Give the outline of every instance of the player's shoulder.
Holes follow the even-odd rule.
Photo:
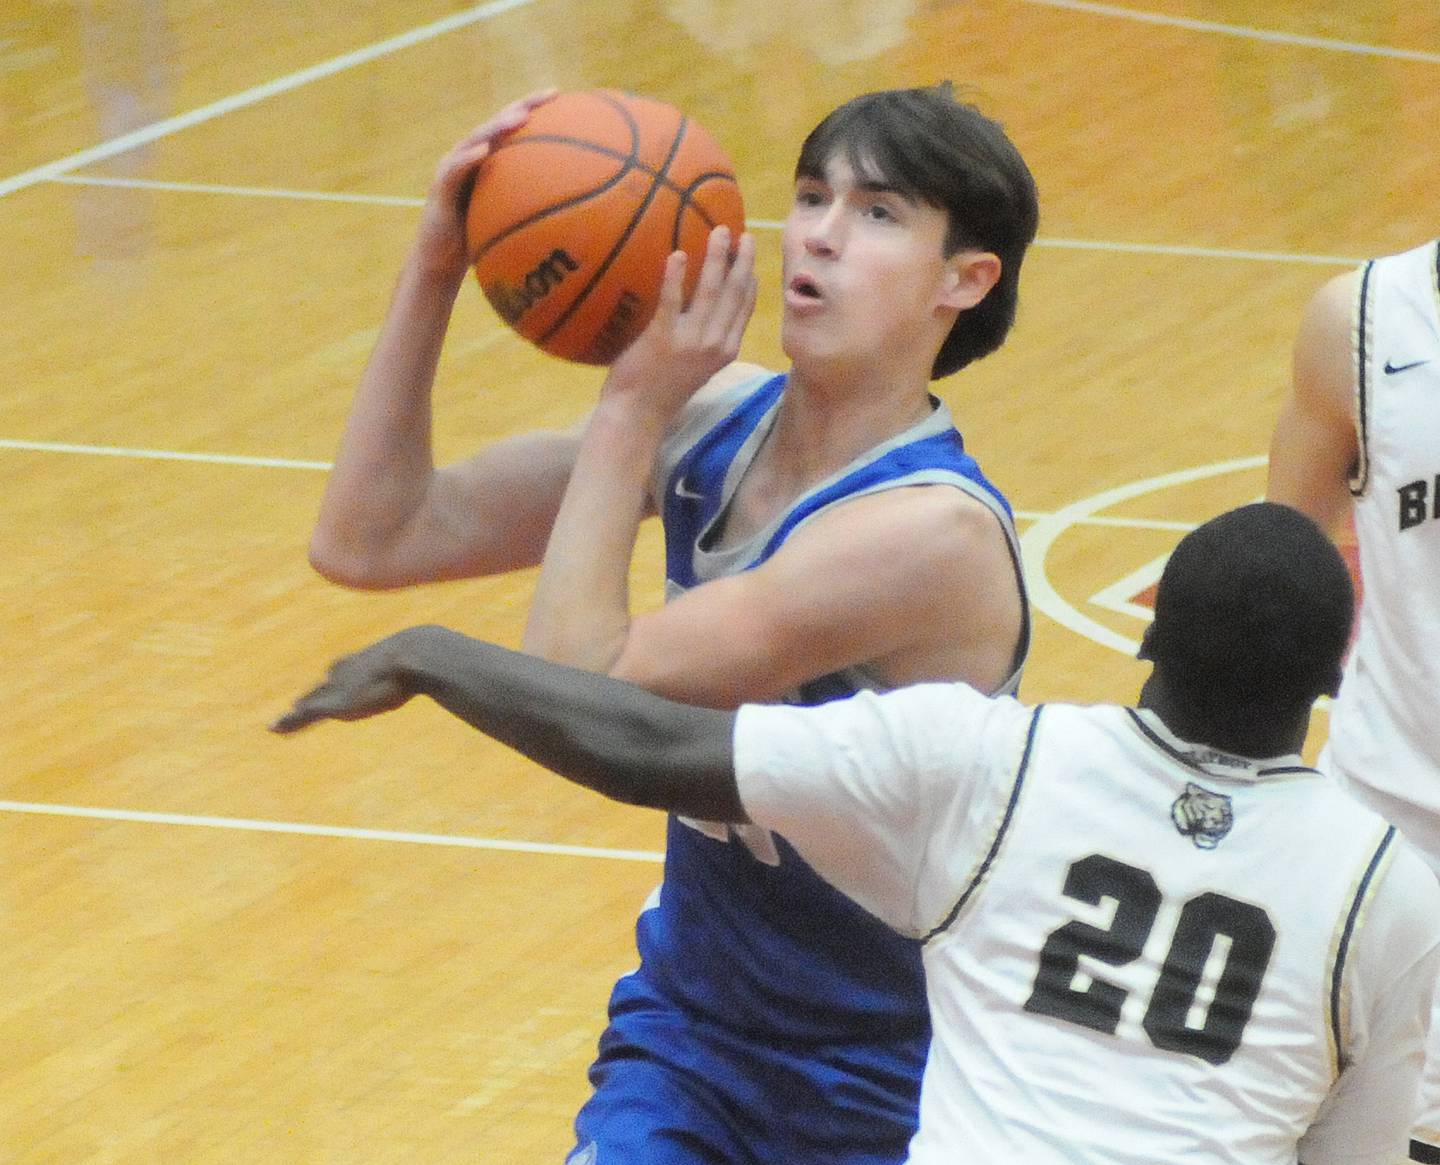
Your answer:
[[[1361,948],[1372,954],[1365,962],[1384,978],[1403,975],[1419,961],[1433,957],[1440,945],[1440,882],[1435,871],[1397,831],[1384,846],[1378,847],[1370,868],[1374,874],[1374,886],[1359,916],[1358,939]]]
[[[966,490],[938,482],[908,484],[859,495],[822,516],[831,535],[865,539],[879,554],[888,554],[890,547],[901,549],[908,560],[918,563],[928,558],[939,564],[962,563],[978,553],[993,552],[1009,559],[1009,541],[994,509]]]
[[[1440,929],[1440,881],[1435,870],[1401,832],[1396,830],[1390,842],[1391,853],[1384,875],[1384,883],[1390,896],[1405,907],[1408,912],[1423,920],[1428,930]]]
[[[1363,275],[1363,268],[1356,268],[1325,280],[1311,295],[1303,312],[1301,332],[1302,337],[1326,334],[1341,337],[1348,343],[1355,309]]]

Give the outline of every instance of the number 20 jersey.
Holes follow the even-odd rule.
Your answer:
[[[962,685],[927,685],[814,709],[744,708],[736,725],[735,752],[741,799],[752,820],[783,835],[815,869],[898,930],[921,938],[934,1032],[911,1161],[1088,1165],[1276,1164],[1322,1165],[1403,1160],[1440,945],[1440,886],[1390,827],[1294,756],[1254,762],[1176,740],[1153,714],[1117,707],[1023,706],[1010,699],[986,699]]]

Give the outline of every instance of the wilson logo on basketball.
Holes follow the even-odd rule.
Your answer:
[[[513,325],[538,302],[550,294],[563,282],[567,275],[579,270],[580,264],[563,248],[556,248],[524,277],[519,286],[511,287],[497,281],[485,285],[483,291],[496,311],[507,324]]]

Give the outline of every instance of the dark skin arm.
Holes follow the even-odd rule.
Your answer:
[[[397,709],[416,695],[426,695],[457,718],[569,780],[620,802],[665,810],[712,821],[747,821],[735,781],[732,740],[736,712],[701,708],[666,700],[630,683],[519,653],[435,625],[403,630],[333,664],[326,680],[303,696],[270,729],[288,735],[321,720],[359,720]]]

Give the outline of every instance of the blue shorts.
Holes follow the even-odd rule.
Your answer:
[[[679,1011],[634,975],[619,982],[611,1003],[611,1023],[600,1039],[599,1054],[589,1073],[594,1092],[575,1120],[577,1143],[566,1165],[747,1165],[900,1165],[914,1133],[919,1081],[908,1077],[868,1078],[854,1072],[856,1049],[827,1048],[787,1049],[747,1039],[712,1022]]]

